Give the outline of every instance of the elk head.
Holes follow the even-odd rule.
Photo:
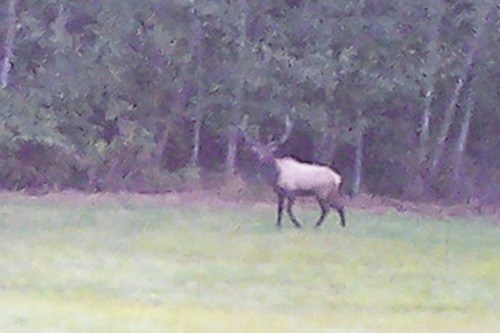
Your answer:
[[[246,131],[246,126],[240,126],[239,131],[243,138],[245,142],[250,146],[250,150],[257,155],[258,158],[261,163],[266,163],[270,160],[274,159],[274,153],[280,146],[286,142],[291,132],[293,125],[288,114],[287,114],[285,118],[285,128],[282,134],[275,140],[271,139],[266,143],[260,142],[262,141],[256,139]]]

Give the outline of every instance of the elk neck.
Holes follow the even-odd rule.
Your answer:
[[[264,179],[264,180],[268,185],[273,186],[277,183],[280,171],[279,170],[278,165],[275,158],[272,156],[266,156],[260,159],[261,167],[261,173]]]

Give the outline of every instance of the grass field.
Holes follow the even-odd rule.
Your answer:
[[[347,209],[347,228],[340,228],[337,215],[330,214],[320,230],[311,228],[319,213],[316,207],[295,209],[306,227],[295,231],[287,217],[281,232],[274,229],[275,209],[272,205],[232,204],[207,202],[161,204],[147,199],[105,200],[95,197],[73,201],[61,195],[59,199],[49,200],[10,196],[0,202],[0,332],[372,332],[494,332],[500,330],[500,231],[497,224],[487,218],[437,219],[400,214],[392,210],[379,214]]]

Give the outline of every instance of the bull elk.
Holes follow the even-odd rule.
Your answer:
[[[296,197],[309,196],[313,196],[319,204],[321,209],[321,214],[314,227],[319,227],[322,223],[331,208],[336,209],[340,217],[342,227],[346,226],[344,211],[343,198],[339,191],[340,186],[342,181],[341,176],[328,167],[314,164],[302,163],[291,157],[275,158],[274,153],[280,144],[281,146],[288,138],[292,129],[292,124],[287,114],[286,121],[285,131],[277,141],[271,141],[265,144],[252,138],[244,128],[240,127],[240,132],[244,139],[245,143],[249,145],[252,152],[256,154],[262,168],[262,174],[266,183],[273,187],[274,192],[278,195],[278,207],[276,227],[281,229],[281,221],[283,208],[286,198],[287,202],[287,212],[295,227],[300,228],[301,224],[297,219],[292,211],[292,207],[295,201]]]

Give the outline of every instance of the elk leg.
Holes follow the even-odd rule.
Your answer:
[[[294,202],[294,199],[289,197],[288,198],[287,212],[289,216],[295,227],[299,228],[302,226],[294,215],[291,209]]]
[[[336,210],[338,211],[341,221],[341,226],[343,227],[347,226],[346,225],[344,213],[344,209],[345,208],[341,207]]]
[[[279,230],[281,227],[281,221],[283,208],[285,197],[282,195],[278,195],[278,206],[277,219],[276,226]]]
[[[331,202],[330,206],[335,209],[336,209],[340,217],[341,222],[341,226],[345,228],[346,224],[344,212],[344,207],[342,203],[337,201],[338,200],[335,200]]]
[[[317,199],[321,209],[321,215],[318,220],[315,226],[316,228],[320,226],[321,225],[329,210],[329,208],[323,200],[319,199]]]

